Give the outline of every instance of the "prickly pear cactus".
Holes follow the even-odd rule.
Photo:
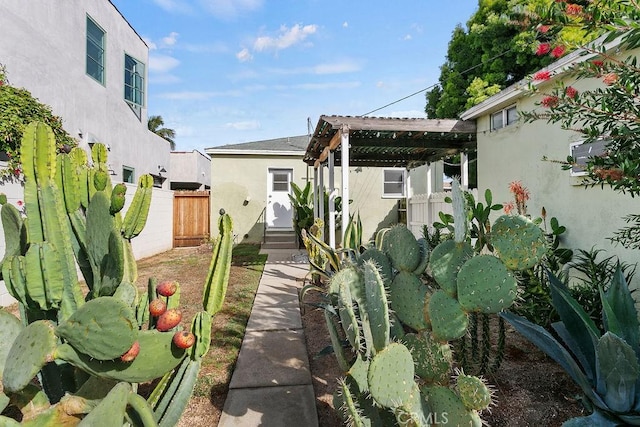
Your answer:
[[[142,176],[129,208],[122,218],[126,187],[122,183],[112,187],[106,164],[107,149],[100,144],[93,145],[91,166],[82,149],[74,148],[69,154],[56,154],[53,133],[45,124],[33,123],[26,128],[21,147],[21,160],[24,170],[26,218],[0,196],[2,223],[7,244],[0,271],[9,292],[19,303],[20,319],[0,309],[0,335],[3,345],[0,351],[0,410],[13,405],[22,412],[22,419],[30,425],[101,425],[106,419],[113,422],[108,425],[171,426],[176,424],[192,392],[202,360],[210,346],[212,317],[221,307],[229,277],[232,243],[232,223],[228,215],[221,213],[219,221],[220,237],[215,246],[203,295],[203,307],[193,320],[189,330],[182,332],[178,285],[166,287],[170,292],[156,290],[156,281],[151,279],[146,292],[140,293],[136,285],[137,272],[130,241],[142,231],[148,214],[152,190],[152,178],[147,175]],[[159,313],[149,314],[150,302],[162,298],[164,309],[169,308],[174,317],[163,320],[164,328],[158,328]],[[148,399],[138,396],[136,383],[151,381],[160,379]],[[84,296],[76,268],[78,266],[89,292]],[[17,421],[0,416],[0,425],[18,425]]]
[[[344,264],[331,277],[328,284],[325,314],[334,352],[345,375],[334,398],[335,405],[348,425],[423,425],[444,424],[481,426],[480,413],[491,405],[491,391],[480,378],[463,374],[452,378],[452,343],[469,333],[470,319],[479,314],[483,316],[503,310],[511,305],[517,296],[517,283],[513,276],[513,270],[540,260],[537,235],[525,220],[497,220],[496,254],[479,254],[469,242],[465,196],[458,185],[454,185],[455,238],[442,243],[430,251],[424,239],[417,240],[405,226],[399,225],[381,231],[376,235],[375,244],[365,249],[353,262]]]

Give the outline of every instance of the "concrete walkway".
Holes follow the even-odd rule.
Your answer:
[[[296,426],[313,427],[318,426],[314,392],[312,384],[298,300],[298,291],[302,286],[302,279],[309,270],[304,252],[280,249],[263,249],[269,256],[256,295],[223,410],[218,427],[253,426],[276,427]]]

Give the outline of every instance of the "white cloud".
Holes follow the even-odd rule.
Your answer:
[[[143,40],[147,45],[150,51],[151,50],[155,50],[157,49],[157,45],[149,38],[145,37],[142,37]]]
[[[261,36],[256,39],[253,45],[253,49],[259,52],[267,50],[280,50],[285,49],[302,42],[310,35],[315,33],[317,30],[317,25],[304,25],[297,24],[290,28],[285,25],[280,27],[278,35],[274,37],[268,36]]]
[[[349,25],[347,21],[345,21],[342,25],[343,28],[348,28]]]
[[[245,62],[250,61],[253,57],[253,56],[247,48],[243,48],[240,52],[236,53],[236,58],[241,62]]]
[[[181,62],[179,60],[171,56],[158,54],[151,54],[149,57],[149,71],[157,73],[166,73],[178,66]]]
[[[169,47],[169,46],[173,46],[176,44],[179,33],[175,32],[172,32],[167,36],[163,38],[162,37],[162,41],[163,45]]]
[[[200,0],[201,5],[208,11],[215,16],[225,19],[231,19],[237,17],[237,16],[247,12],[251,12],[260,8],[263,4],[263,0]]]
[[[185,0],[153,0],[154,3],[163,9],[169,12],[186,13],[191,13],[192,9]]]
[[[316,65],[313,69],[315,74],[339,74],[355,72],[361,69],[360,65],[353,61],[348,60],[343,62],[329,63]]]
[[[248,121],[230,122],[226,123],[225,126],[227,128],[244,131],[247,130],[253,130],[258,129],[261,127],[260,122],[259,122],[255,120],[251,120],[253,121]]]
[[[351,82],[337,82],[315,83],[306,83],[294,85],[288,88],[307,90],[319,90],[326,91],[324,90],[345,89],[351,89],[356,88],[361,86],[361,83],[357,81]]]
[[[410,34],[408,34],[404,36],[403,40],[410,40],[412,39],[412,35]]]
[[[183,91],[181,92],[169,92],[157,95],[158,97],[163,99],[192,101],[193,100],[207,100],[213,98],[229,96],[239,96],[242,94],[237,91],[219,92],[191,91]]]

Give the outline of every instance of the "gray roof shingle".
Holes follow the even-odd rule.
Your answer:
[[[299,136],[295,136],[272,139],[235,144],[231,144],[210,148],[210,150],[241,150],[280,151],[305,151],[309,142],[309,135],[301,135]]]

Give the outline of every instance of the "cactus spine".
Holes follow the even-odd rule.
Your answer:
[[[2,276],[10,293],[19,301],[21,320],[0,309],[0,336],[5,344],[0,352],[0,370],[2,377],[0,407],[16,406],[30,425],[92,425],[108,420],[118,426],[128,422],[135,426],[175,425],[191,394],[204,356],[210,346],[212,317],[222,306],[229,276],[232,246],[232,221],[222,212],[219,220],[220,236],[204,287],[203,310],[197,314],[190,327],[197,340],[189,350],[181,349],[173,344],[173,332],[156,331],[148,313],[148,303],[156,296],[155,280],[150,281],[147,292],[139,293],[135,284],[137,276],[130,240],[142,232],[150,206],[152,179],[147,174],[141,177],[131,205],[123,219],[121,215],[126,189],[122,183],[112,187],[106,167],[106,148],[96,143],[92,150],[93,165],[89,165],[86,154],[77,147],[68,154],[55,154],[55,141],[51,130],[43,123],[32,123],[27,127],[22,141],[21,156],[25,178],[26,219],[0,195],[1,212],[7,250],[2,260]],[[136,393],[136,384],[161,378],[148,400]],[[76,270],[77,263],[89,289],[85,302]],[[179,306],[179,289],[166,300],[170,308]],[[0,416],[0,425],[19,425],[15,421]],[[133,360],[119,357],[133,350]],[[38,374],[42,388],[31,382]]]

